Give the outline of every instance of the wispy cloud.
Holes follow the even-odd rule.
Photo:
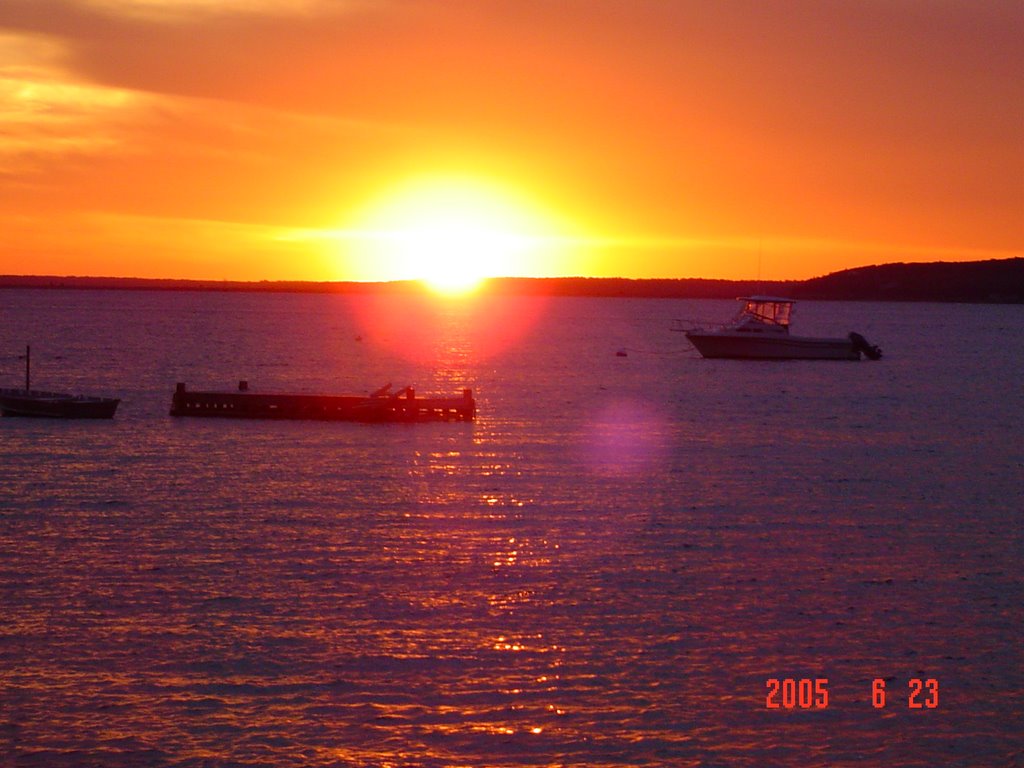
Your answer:
[[[18,252],[6,254],[2,270],[17,273],[39,272],[40,261],[48,266],[43,272],[62,275],[89,274],[110,276],[159,277],[195,276],[200,279],[231,279],[240,274],[252,280],[271,279],[317,280],[338,278],[337,255],[281,238],[277,227],[217,220],[146,216],[96,212],[79,212],[61,216],[61,226],[43,230],[32,216],[10,215],[1,217],[6,237],[22,246],[18,250],[28,255],[22,263]],[[98,245],[103,249],[105,267],[82,270],[82,265],[95,265],[93,252]]]
[[[208,16],[240,15],[245,16],[283,16],[306,15],[329,10],[336,12],[347,9],[356,9],[369,4],[368,0],[175,0],[171,2],[164,0],[82,0],[82,6],[97,10],[111,16],[124,16],[159,22],[173,22],[181,20],[195,20],[197,15]]]
[[[86,82],[76,82],[60,64],[60,44],[44,39],[0,35],[0,171],[7,172],[40,170],[52,156],[85,155],[100,153],[131,142],[130,134],[121,123],[137,110],[143,100],[139,95],[125,90],[93,85]]]

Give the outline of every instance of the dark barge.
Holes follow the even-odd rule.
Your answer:
[[[411,386],[393,393],[389,384],[368,395],[291,394],[285,393],[255,393],[249,391],[247,382],[241,380],[237,391],[189,391],[183,382],[177,384],[172,400],[170,415],[196,417],[382,422],[470,421],[475,418],[475,402],[470,389],[464,389],[461,396],[447,398],[431,397],[417,397]]]

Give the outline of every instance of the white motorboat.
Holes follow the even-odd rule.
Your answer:
[[[862,355],[873,360],[881,358],[881,349],[871,345],[859,334],[851,332],[846,338],[828,338],[797,336],[790,333],[790,321],[795,303],[793,299],[768,296],[741,297],[742,309],[732,321],[721,327],[710,329],[695,327],[676,327],[672,329],[683,332],[704,358],[839,360],[859,360]]]

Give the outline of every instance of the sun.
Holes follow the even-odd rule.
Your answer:
[[[551,222],[529,201],[493,183],[461,178],[434,178],[411,181],[389,190],[360,214],[356,229],[360,234],[360,258],[373,260],[376,272],[390,279],[418,279],[437,292],[450,295],[471,292],[489,277],[529,274],[543,263],[545,251],[553,240]]]
[[[405,268],[436,291],[444,293],[464,293],[476,288],[485,278],[508,274],[516,268],[516,260],[529,252],[529,239],[504,227],[500,219],[483,211],[464,207],[452,208],[441,206],[435,210],[432,203],[410,219],[395,233],[392,241],[396,255]]]

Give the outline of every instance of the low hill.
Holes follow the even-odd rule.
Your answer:
[[[1024,303],[1024,258],[973,262],[897,263],[846,270],[794,284],[792,293],[795,298],[816,299],[924,301],[986,303]]]

